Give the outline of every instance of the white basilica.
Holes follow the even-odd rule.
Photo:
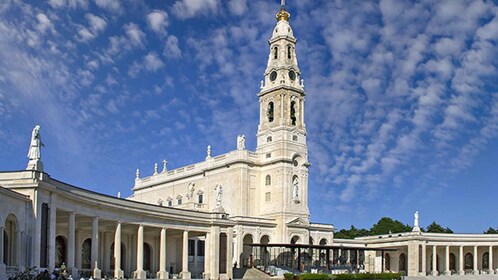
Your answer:
[[[0,172],[0,280],[24,267],[33,266],[51,271],[63,263],[74,277],[86,276],[147,279],[145,278],[224,279],[234,278],[233,267],[256,267],[271,275],[283,275],[277,271],[299,270],[302,260],[309,258],[311,253],[290,257],[290,264],[283,265],[282,257],[290,254],[273,254],[271,248],[292,245],[300,252],[312,244],[317,251],[317,259],[312,265],[325,263],[326,272],[350,266],[365,272],[398,271],[410,276],[465,274],[494,274],[498,264],[498,236],[479,234],[438,234],[421,232],[416,221],[412,232],[343,240],[333,238],[334,226],[311,223],[308,205],[308,154],[304,119],[305,107],[305,91],[295,52],[296,40],[289,22],[290,14],[283,8],[276,14],[277,22],[269,42],[269,57],[259,93],[260,111],[256,151],[250,151],[245,148],[245,136],[237,137],[237,149],[221,155],[212,155],[209,147],[204,161],[168,171],[165,160],[160,171],[156,163],[153,175],[143,178],[137,169],[132,195],[128,198],[114,197],[90,191],[52,178],[44,170],[39,151],[42,145],[39,125],[33,130],[27,170]]]

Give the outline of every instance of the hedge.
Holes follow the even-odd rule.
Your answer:
[[[363,274],[339,274],[333,275],[333,279],[341,280],[358,279],[366,279],[370,280],[385,279],[402,279],[402,277],[401,273],[367,273]]]

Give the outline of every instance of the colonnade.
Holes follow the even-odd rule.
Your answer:
[[[203,277],[219,278],[220,273],[226,273],[227,278],[232,278],[232,273],[233,227],[222,227],[210,224],[203,227],[191,227],[187,224],[164,225],[147,223],[126,222],[121,220],[115,221],[108,219],[102,220],[98,217],[91,217],[81,214],[82,219],[76,222],[76,213],[58,209],[63,212],[64,217],[67,212],[67,233],[64,221],[62,226],[57,227],[57,207],[50,207],[48,218],[47,243],[47,268],[52,272],[56,267],[56,237],[61,235],[66,237],[67,253],[65,259],[67,270],[74,277],[78,277],[82,269],[82,248],[77,244],[82,242],[82,231],[89,232],[88,223],[84,222],[91,218],[90,236],[91,240],[91,273],[94,278],[102,278],[103,262],[107,262],[106,271],[109,271],[110,250],[104,249],[99,250],[99,246],[107,246],[110,242],[110,233],[113,231],[114,237],[114,246],[113,251],[114,257],[111,261],[114,265],[111,276],[119,279],[125,277],[125,272],[122,263],[122,256],[121,247],[123,235],[123,228],[125,224],[129,234],[130,227],[136,228],[136,238],[128,243],[132,247],[136,242],[136,267],[131,276],[137,279],[145,279],[149,276],[144,267],[144,252],[145,230],[147,227],[149,238],[158,231],[158,236],[153,240],[159,239],[159,248],[150,259],[154,258],[156,277],[160,279],[166,279],[170,277],[167,267],[167,244],[168,230],[176,234],[181,233],[181,243],[175,245],[176,249],[181,244],[181,257],[175,260],[177,265],[181,265],[180,278],[189,280],[192,276],[189,270],[189,238],[201,238],[205,236],[204,256],[205,254]],[[224,262],[226,268],[220,271],[220,249],[223,245],[226,250]],[[225,238],[226,244],[219,244],[222,234]],[[78,223],[87,224],[85,228],[77,228]],[[108,228],[111,224],[116,224],[112,231]],[[41,256],[36,247],[34,255]],[[197,242],[194,242],[195,249],[197,253]],[[193,259],[196,267],[198,258]],[[98,238],[104,238],[104,242],[100,242]],[[37,267],[41,267],[42,263],[38,263]]]
[[[437,252],[439,247],[444,248],[444,267],[442,271],[444,275],[451,275],[453,271],[460,275],[468,274],[470,273],[475,275],[484,273],[491,274],[495,274],[496,272],[493,258],[493,250],[494,246],[490,245],[461,245],[457,246],[443,245],[425,245],[428,246],[432,246],[432,259],[430,275],[437,276],[440,272],[438,269],[438,256]],[[453,270],[450,264],[450,257],[451,253],[450,247],[458,247],[458,267],[455,260]],[[465,255],[472,254],[472,261],[465,261]],[[426,254],[422,254],[422,264],[426,264]],[[487,263],[486,268],[483,259],[483,255],[487,253],[488,254],[486,259]],[[472,249],[465,254],[464,253],[464,247],[471,247]],[[480,254],[478,248],[484,248],[485,251]],[[425,271],[425,267],[422,267],[422,273],[427,274]],[[425,253],[425,250],[421,251]]]

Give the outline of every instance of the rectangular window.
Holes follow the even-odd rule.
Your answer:
[[[188,255],[190,256],[194,256],[195,254],[195,240],[188,240]]]
[[[205,256],[205,241],[199,240],[197,243],[197,252],[198,256]]]
[[[168,203],[168,207],[172,207],[173,205],[173,204],[172,200],[169,200]]]
[[[177,199],[177,205],[181,205],[182,203],[182,199],[180,198],[181,199]]]
[[[267,153],[266,156],[266,158],[271,158],[271,153]]]
[[[297,135],[293,135],[293,141],[298,141],[298,136]]]
[[[265,194],[265,201],[267,202],[271,201],[271,194],[272,193],[268,192],[266,193]]]
[[[198,203],[201,204],[203,203],[203,196],[204,195],[200,194],[198,196]]]

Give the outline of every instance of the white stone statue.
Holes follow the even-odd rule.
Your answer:
[[[27,157],[31,160],[40,160],[41,158],[41,147],[45,147],[41,140],[40,130],[40,126],[36,125],[32,130],[32,134],[30,146]]]
[[[414,214],[414,227],[419,227],[419,214],[417,210]]]
[[[216,208],[221,207],[222,200],[223,188],[221,184],[217,184],[215,188],[215,192],[216,196],[215,195],[216,201]]]
[[[163,168],[162,173],[166,173],[167,171],[167,165],[166,167],[167,163],[167,160],[165,159],[161,162],[163,162]]]
[[[237,138],[237,149],[240,150],[245,150],[245,135],[238,135]]]
[[[154,165],[154,175],[157,175],[158,173],[158,165],[156,162]]]
[[[189,183],[187,187],[187,192],[188,190],[187,196],[188,200],[192,199],[193,198],[193,194],[195,189],[195,183]]]
[[[293,194],[293,200],[298,201],[299,201],[299,197],[298,192],[299,192],[299,188],[298,183],[299,185],[298,177],[295,177],[292,183],[293,187],[292,196]]]
[[[140,171],[137,167],[136,172],[136,178],[134,179],[139,180],[140,178]]]
[[[207,147],[207,154],[206,159],[212,158],[211,157],[211,147],[209,144]]]

